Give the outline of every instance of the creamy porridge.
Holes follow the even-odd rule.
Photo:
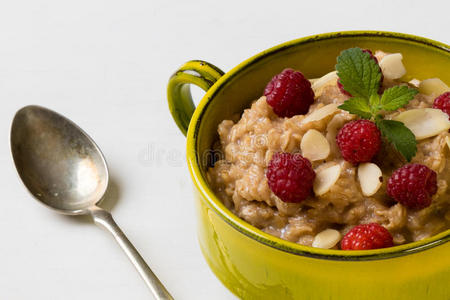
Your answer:
[[[348,97],[338,87],[335,73],[331,73],[319,79],[311,80],[316,99],[305,115],[295,115],[291,117],[278,117],[263,96],[252,103],[251,107],[244,111],[237,122],[225,120],[220,123],[218,130],[220,140],[218,148],[223,154],[223,159],[217,161],[208,171],[208,179],[215,192],[232,212],[247,222],[268,233],[286,240],[304,245],[311,246],[319,233],[325,236],[330,229],[341,233],[334,239],[339,239],[357,224],[377,223],[385,227],[391,234],[395,245],[421,240],[450,228],[450,159],[450,134],[448,130],[442,130],[428,137],[417,140],[417,152],[410,162],[423,164],[437,173],[437,191],[432,197],[432,205],[419,210],[409,208],[391,199],[387,193],[387,182],[393,171],[406,164],[405,159],[384,140],[381,148],[365,169],[343,159],[336,141],[336,136],[343,125],[360,117],[338,108]],[[298,153],[309,158],[316,175],[314,190],[308,198],[298,203],[285,203],[271,191],[266,177],[267,167],[274,154],[279,152]],[[403,111],[432,107],[436,93],[419,93],[404,107],[393,112],[383,113],[386,119],[394,119]],[[405,83],[389,78],[389,69],[382,64],[385,53],[378,51],[375,55],[385,76],[382,89]],[[382,170],[377,183],[363,181],[364,172],[373,174],[371,168],[374,164],[376,170]],[[339,249],[339,243],[331,243],[327,248]],[[414,80],[407,84],[411,87],[419,85],[419,81]],[[308,148],[307,143],[306,139],[312,140]],[[317,180],[324,180],[321,185]],[[327,172],[333,175],[323,175]]]

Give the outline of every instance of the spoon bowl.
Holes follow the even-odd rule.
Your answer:
[[[91,138],[80,128],[74,123],[61,115],[46,108],[32,105],[24,107],[17,112],[13,120],[11,130],[11,151],[18,173],[24,184],[33,196],[42,203],[60,213],[70,215],[90,215],[96,225],[110,232],[124,251],[150,289],[156,299],[173,299],[142,257],[115,222],[109,212],[97,206],[102,199],[107,189],[109,176],[106,162],[99,148]]]
[[[18,111],[13,121],[11,132],[11,147],[14,161],[19,174],[24,184],[35,198],[49,207],[63,214],[76,215],[88,213],[89,209],[100,201],[107,189],[109,176],[106,162],[99,148],[85,132],[70,120],[48,109],[38,106],[27,106]]]

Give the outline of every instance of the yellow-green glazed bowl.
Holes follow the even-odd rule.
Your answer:
[[[260,97],[267,82],[284,68],[289,67],[300,70],[309,78],[318,77],[334,69],[336,58],[341,51],[347,48],[358,46],[362,48],[379,49],[389,52],[402,52],[409,77],[421,79],[438,77],[448,84],[450,80],[450,46],[420,37],[396,33],[372,31],[351,31],[316,35],[288,42],[262,52],[240,64],[227,73],[208,63],[201,61],[191,61],[182,66],[170,79],[168,87],[168,100],[171,113],[181,131],[187,135],[187,161],[195,188],[198,217],[198,235],[200,246],[209,265],[217,277],[237,296],[244,299],[399,299],[450,299],[450,230],[421,241],[385,249],[358,251],[327,250],[308,247],[285,241],[265,233],[238,218],[224,206],[208,185],[206,174],[211,154],[210,150],[217,137],[217,126],[222,120],[231,118],[233,114],[240,113],[250,105],[251,101]],[[193,105],[189,88],[190,83],[205,89],[206,93],[197,108]]]

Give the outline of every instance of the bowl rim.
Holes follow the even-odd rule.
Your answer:
[[[284,252],[302,256],[320,259],[344,261],[362,261],[386,259],[412,254],[444,244],[450,240],[450,229],[423,240],[393,247],[373,250],[341,250],[323,249],[306,246],[287,241],[264,232],[236,216],[222,203],[209,186],[202,174],[197,153],[198,133],[203,115],[213,98],[226,84],[229,80],[247,67],[274,53],[302,44],[311,43],[317,41],[351,37],[376,37],[405,40],[416,43],[442,51],[450,56],[450,46],[440,42],[417,36],[401,33],[385,31],[340,31],[313,35],[289,41],[263,51],[247,59],[226,73],[208,90],[200,102],[193,115],[188,129],[186,153],[189,171],[196,187],[206,201],[207,205],[221,218],[232,227],[241,233],[255,241]]]

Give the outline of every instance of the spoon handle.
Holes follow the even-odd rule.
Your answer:
[[[156,299],[159,300],[173,300],[173,297],[169,293],[144,260],[113,219],[110,213],[98,207],[94,207],[89,210],[96,225],[109,231],[114,237],[124,251],[148,286]]]

